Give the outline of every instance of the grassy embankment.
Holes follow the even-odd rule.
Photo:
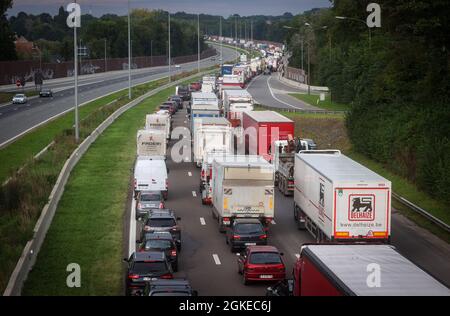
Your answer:
[[[347,111],[351,110],[349,105],[336,103],[331,101],[330,94],[326,95],[325,101],[320,101],[320,96],[316,94],[310,94],[312,95],[304,94],[289,94],[292,96],[300,100],[309,104],[320,108],[323,109],[331,111]]]

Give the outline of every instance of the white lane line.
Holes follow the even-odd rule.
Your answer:
[[[205,219],[202,217],[201,216],[200,221],[201,225],[204,226],[206,225]]]
[[[131,254],[135,252],[136,248],[136,220],[135,216],[136,212],[135,206],[135,202],[134,198],[132,198],[131,205],[130,220],[129,239],[129,256],[131,256]]]
[[[294,106],[288,103],[283,101],[276,97],[270,85],[270,81],[272,77],[273,76],[269,76],[269,78],[267,80],[267,84],[270,92],[273,98],[279,102],[286,105],[291,107],[294,108],[298,109],[303,110],[303,108]]]
[[[295,254],[295,256],[298,260],[300,258],[300,254]]]
[[[213,254],[212,256],[213,256],[214,261],[216,265],[221,265],[220,259],[219,258],[217,254]]]
[[[188,172],[188,176],[191,177],[192,177],[192,173],[190,172]]]
[[[196,191],[192,191],[192,193],[193,197],[197,197],[197,195]]]

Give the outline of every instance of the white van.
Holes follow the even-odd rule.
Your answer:
[[[145,190],[146,191],[161,191],[166,200],[168,196],[168,170],[165,162],[163,157],[157,157],[139,156],[137,159],[134,170],[134,187],[135,197],[138,192]]]

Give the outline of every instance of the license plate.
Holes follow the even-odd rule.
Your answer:
[[[257,244],[255,243],[245,243],[245,246],[254,246]]]
[[[260,275],[260,278],[263,279],[272,279],[273,277],[273,275]]]
[[[143,281],[150,281],[153,279],[149,277],[145,277],[144,276]]]

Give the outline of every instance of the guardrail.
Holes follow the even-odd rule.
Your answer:
[[[441,220],[437,218],[418,206],[409,201],[397,194],[393,192],[392,191],[392,196],[398,201],[412,210],[417,213],[428,219],[428,220],[432,222],[443,229],[448,232],[450,232],[450,226]]]
[[[48,230],[51,224],[59,202],[64,192],[65,186],[69,178],[71,172],[83,155],[102,133],[124,113],[148,98],[168,88],[193,78],[212,72],[212,70],[195,74],[157,88],[141,96],[118,109],[96,128],[75,150],[64,165],[61,171],[50,195],[48,203],[44,206],[43,210],[34,228],[32,240],[28,241],[9,280],[7,287],[3,295],[6,296],[20,296],[23,285],[36,261],[39,252],[44,241]]]

